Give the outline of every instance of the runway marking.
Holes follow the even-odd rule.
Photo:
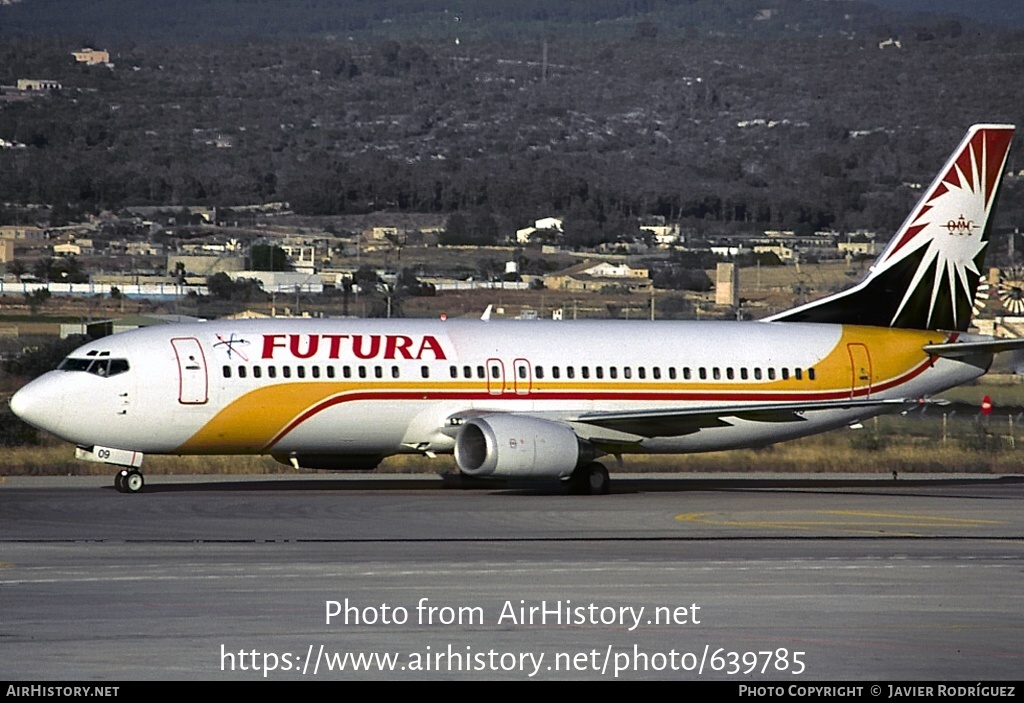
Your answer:
[[[866,511],[854,511],[835,510],[831,511],[819,511],[828,514],[870,517],[893,518],[898,518],[912,520],[923,520],[927,524],[932,523],[937,524],[960,525],[966,526],[971,525],[993,525],[1002,524],[1002,521],[977,519],[931,516],[911,515],[895,513],[870,512]]]
[[[740,527],[764,529],[814,529],[829,528],[852,532],[872,534],[883,528],[922,529],[941,527],[953,527],[968,528],[1004,524],[1000,521],[977,519],[881,512],[840,510],[823,510],[821,511],[805,511],[811,515],[838,516],[854,518],[865,518],[861,520],[810,520],[806,519],[758,520],[745,520],[717,518],[710,513],[683,513],[675,516],[675,521],[726,527]]]

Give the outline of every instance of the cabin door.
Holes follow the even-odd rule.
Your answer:
[[[179,403],[187,405],[205,404],[208,399],[208,379],[205,358],[202,348],[197,339],[193,338],[173,338],[171,342],[175,352],[179,373]]]
[[[487,360],[486,372],[488,392],[492,395],[499,395],[503,393],[505,384],[505,372],[504,363],[498,359],[492,358]]]
[[[869,398],[872,390],[872,368],[870,355],[867,346],[861,343],[852,343],[847,345],[851,364],[851,399],[858,396]]]
[[[528,395],[532,388],[532,380],[531,367],[529,361],[525,359],[520,358],[514,360],[513,364],[514,382],[515,393],[518,395]]]

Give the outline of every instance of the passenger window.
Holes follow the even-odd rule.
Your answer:
[[[776,372],[774,368],[768,368],[767,373],[768,379],[771,380],[775,380],[776,376]]]
[[[424,365],[422,366],[421,367],[421,377],[425,379],[430,378],[429,367],[430,366]]]
[[[477,379],[486,379],[485,367],[482,365],[477,365]]]
[[[684,367],[683,370],[683,376],[684,380],[690,380],[691,378],[691,371],[689,367]]]
[[[677,372],[675,367],[669,367],[668,372],[670,380],[676,380],[677,378]]]
[[[603,379],[604,375],[603,368],[602,366],[598,366],[595,370],[595,374],[597,379]]]
[[[782,368],[781,371],[781,376],[782,380],[788,380],[789,376],[789,372],[788,368]]]
[[[366,367],[362,365],[358,367],[358,374],[359,378],[363,379],[367,378],[367,369]]]
[[[391,368],[391,374],[392,378],[397,379],[400,377],[400,371],[398,366],[394,364]]]
[[[246,378],[247,374],[247,370],[245,366],[239,366],[238,369],[238,377],[241,378]]]
[[[726,378],[729,380],[734,380],[735,376],[733,367],[727,367],[726,370]]]
[[[802,380],[802,369],[798,367],[794,369],[794,373],[796,381],[797,380]]]
[[[285,378],[290,378],[291,376],[291,370],[290,366],[286,365],[282,367],[282,376]]]
[[[535,372],[535,377],[538,379],[544,379],[544,373],[543,368],[541,365],[537,365],[534,370]]]
[[[713,376],[714,380],[720,380],[721,376],[721,373],[719,368],[717,367],[713,367]]]
[[[609,377],[612,379],[617,379],[617,367],[614,367],[614,366],[609,368]]]
[[[527,379],[527,368],[523,365],[519,365],[518,370],[518,377],[521,379]]]
[[[296,372],[298,377],[301,378],[305,378],[306,373],[306,369],[305,367],[301,365],[297,367]]]
[[[638,367],[637,372],[638,372],[638,376],[641,380],[646,378],[646,371],[645,367]]]
[[[231,367],[227,365],[225,365],[222,370],[222,374],[224,378],[231,378]]]
[[[326,373],[327,377],[332,379],[335,378],[336,372],[335,367],[328,365],[326,368]]]
[[[374,367],[374,374],[375,378],[379,379],[383,378],[383,368],[378,365]]]
[[[747,380],[748,378],[748,370],[745,366],[740,369],[740,376],[741,380]]]
[[[566,368],[566,377],[572,380],[575,376],[574,367],[570,366]]]
[[[560,371],[558,366],[553,366],[552,369],[552,378],[556,379],[560,378]]]
[[[315,378],[320,378],[320,367],[318,366],[312,366],[311,369],[312,377]]]
[[[450,376],[453,380],[458,378],[458,371],[457,366],[453,365],[451,365],[449,371],[450,369]]]
[[[346,365],[342,368],[343,373],[343,377],[346,378],[351,378],[352,376],[352,370],[350,366]]]
[[[252,369],[253,374],[254,378],[261,378],[262,373],[262,369],[258,366],[254,366]]]
[[[815,370],[813,367],[808,369],[808,379],[812,381],[814,381],[816,377]]]
[[[754,380],[761,380],[762,378],[762,370],[759,366],[753,369]]]
[[[491,378],[496,379],[500,378],[501,374],[499,365],[491,365]]]
[[[589,379],[590,375],[590,372],[589,367],[585,366],[581,368],[581,374],[582,378],[587,379]]]
[[[706,380],[707,378],[707,372],[705,367],[701,367],[700,366],[698,375],[701,380]]]
[[[467,365],[463,367],[463,372],[464,378],[471,379],[473,376],[471,367]]]
[[[631,367],[624,367],[623,370],[623,378],[628,379],[632,378],[632,371]]]
[[[272,378],[276,378],[276,366],[272,365],[270,365],[267,370],[268,372],[268,377]]]
[[[653,371],[653,376],[655,380],[657,380],[661,379],[661,372],[660,367],[654,367],[652,371]]]

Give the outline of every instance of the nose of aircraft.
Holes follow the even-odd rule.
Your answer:
[[[12,412],[21,419],[38,428],[57,434],[59,430],[64,411],[64,390],[61,383],[49,373],[28,384],[14,394],[9,402]]]

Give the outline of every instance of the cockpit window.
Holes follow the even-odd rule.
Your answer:
[[[68,357],[63,360],[58,367],[59,370],[68,371],[86,371],[93,360],[89,359],[74,358]]]
[[[67,357],[58,366],[59,370],[72,372],[83,371],[103,377],[113,376],[129,371],[129,362],[125,359],[95,358],[89,359]]]

